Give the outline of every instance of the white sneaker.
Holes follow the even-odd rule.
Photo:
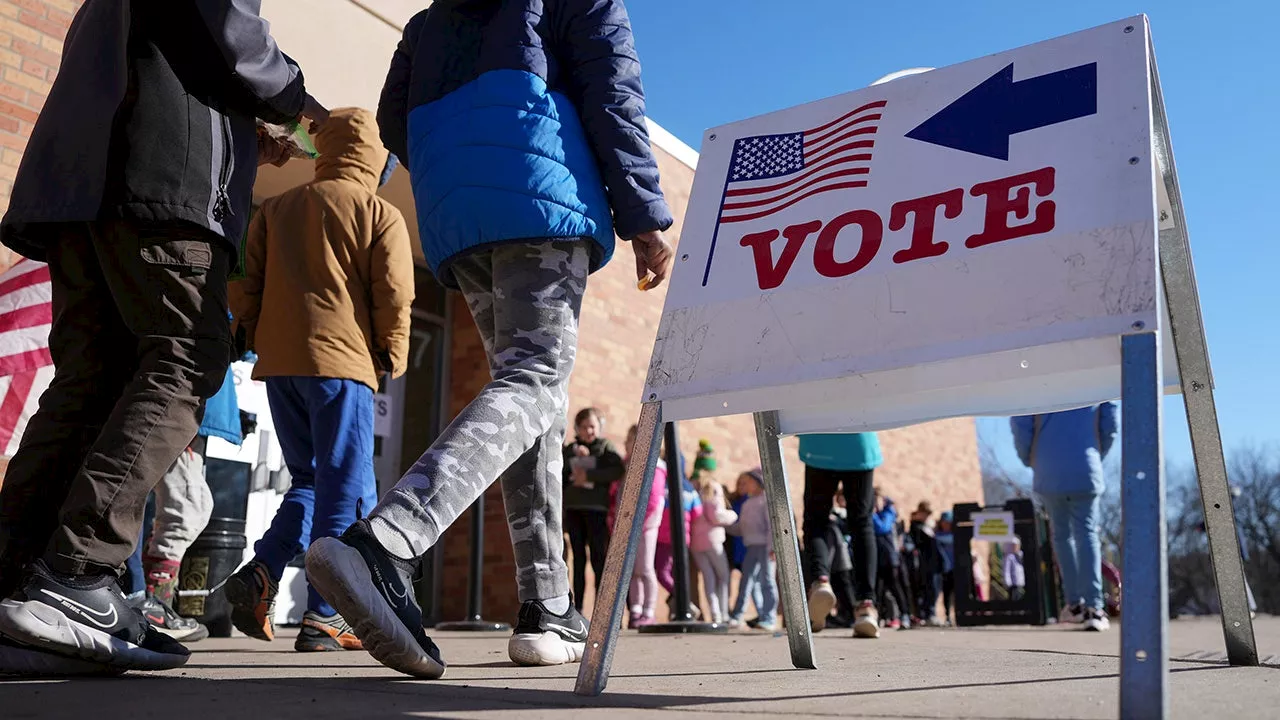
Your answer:
[[[854,637],[865,638],[878,638],[880,634],[879,617],[874,602],[868,600],[860,603],[855,610]]]
[[[829,582],[825,580],[818,580],[811,585],[808,597],[808,606],[812,632],[819,632],[826,628],[826,622],[837,601],[835,594]]]
[[[1084,607],[1080,602],[1062,607],[1059,616],[1059,622],[1067,624],[1079,624],[1084,622]]]
[[[1092,608],[1086,608],[1084,614],[1083,629],[1087,631],[1093,631],[1098,632],[1108,630],[1110,626],[1110,621],[1104,610]]]
[[[588,621],[571,605],[563,615],[555,615],[539,601],[526,601],[521,608],[518,622],[508,645],[510,659],[519,665],[532,666],[547,666],[578,662],[582,659],[589,630]]]

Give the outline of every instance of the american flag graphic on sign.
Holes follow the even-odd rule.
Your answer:
[[[53,366],[48,347],[48,340],[52,318],[52,297],[49,270],[45,264],[23,259],[0,276],[0,456],[11,457],[16,451],[27,422],[38,406],[39,397],[48,386],[53,376]]]
[[[866,187],[869,181],[874,140],[886,101],[878,101],[861,106],[824,125],[800,132],[743,137],[735,140],[703,283],[707,284],[715,244],[721,226],[763,218],[787,209],[808,198],[826,192]]]

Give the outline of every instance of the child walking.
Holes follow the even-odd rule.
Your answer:
[[[726,527],[734,524],[738,518],[737,514],[729,508],[723,486],[715,480],[714,473],[717,464],[710,444],[704,440],[700,442],[700,448],[692,480],[701,500],[703,511],[693,519],[690,548],[694,561],[703,577],[704,587],[708,602],[711,622],[725,623],[729,609],[728,598],[730,580],[729,562],[725,550]]]
[[[664,460],[659,459],[644,516],[640,544],[637,551],[630,587],[629,603],[630,607],[630,627],[635,628],[654,624],[659,583],[655,567],[655,556],[658,532],[666,505],[666,489],[667,467]],[[611,508],[608,521],[611,534],[616,520],[620,483],[615,483],[612,487]],[[629,468],[638,429],[634,424],[628,431],[625,448],[626,462]]]
[[[731,628],[741,625],[747,599],[755,595],[758,615],[756,629],[771,632],[776,629],[776,612],[778,600],[775,572],[775,562],[771,552],[771,527],[764,490],[762,473],[758,468],[740,476],[738,486],[747,497],[742,507],[736,527],[746,548],[739,591],[729,622]]]

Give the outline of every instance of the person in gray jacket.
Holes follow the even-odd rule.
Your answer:
[[[147,495],[198,431],[205,401],[220,388],[232,355],[226,283],[246,224],[258,163],[285,161],[284,149],[258,137],[255,118],[279,124],[307,116],[321,122],[328,113],[306,94],[300,69],[275,46],[256,0],[86,0],[66,35],[60,71],[34,129],[15,179],[9,209],[0,224],[0,241],[21,254],[49,264],[54,307],[48,346],[57,370],[8,468],[0,501],[0,672],[70,673],[165,669],[184,664],[189,651],[153,629],[119,592],[116,577],[137,542]]]

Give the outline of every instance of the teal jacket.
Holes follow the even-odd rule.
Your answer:
[[[864,471],[877,469],[884,461],[876,433],[848,433],[846,434],[816,434],[800,435],[799,458],[808,466],[827,470],[848,471]]]

